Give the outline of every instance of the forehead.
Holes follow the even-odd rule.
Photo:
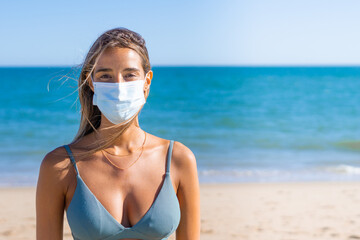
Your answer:
[[[98,59],[98,61],[95,67],[95,71],[97,68],[104,67],[116,69],[131,68],[137,68],[142,69],[142,60],[139,54],[135,51],[129,48],[121,48],[116,47],[112,48],[108,48],[103,51],[100,55]]]

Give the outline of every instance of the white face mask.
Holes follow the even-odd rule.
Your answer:
[[[93,82],[94,88],[93,105],[97,105],[100,110],[105,117],[114,124],[118,124],[123,123],[128,120],[136,114],[145,102],[144,89],[145,80],[136,80],[129,82],[114,83],[108,82]]]

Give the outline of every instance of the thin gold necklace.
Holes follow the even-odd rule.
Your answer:
[[[138,157],[131,165],[126,168],[121,168],[119,167],[115,164],[105,155],[103,150],[101,150],[102,153],[107,160],[115,167],[121,170],[124,170],[129,168],[134,164],[137,162],[137,161],[141,156],[143,152],[144,147],[146,140],[146,133],[144,130],[145,135],[143,144],[141,148],[141,151]]]
[[[109,154],[114,156],[121,157],[128,156],[132,154],[130,153],[122,155],[118,155],[111,153],[104,149],[102,150]],[[144,146],[141,146],[139,147],[135,150],[132,152],[136,152]],[[144,130],[145,134],[145,139],[146,137],[146,133]]]

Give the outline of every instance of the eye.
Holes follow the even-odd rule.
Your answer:
[[[137,76],[134,74],[126,74],[128,75],[124,76],[128,78],[135,77]]]
[[[135,78],[136,77],[138,76],[132,73],[130,73],[125,75],[125,79],[130,79],[131,80]]]
[[[108,74],[104,74],[100,76],[99,79],[103,80],[107,80],[111,78],[111,75]]]

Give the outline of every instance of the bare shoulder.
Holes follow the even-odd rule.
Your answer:
[[[41,163],[41,167],[48,171],[60,171],[67,167],[69,158],[65,148],[62,146],[60,146],[47,153],[43,159]]]
[[[172,156],[174,164],[175,164],[180,168],[194,167],[195,164],[196,166],[196,158],[192,151],[186,146],[182,143],[178,141],[174,141],[173,147],[173,151]]]
[[[197,181],[198,177],[197,168],[197,163],[196,158],[193,152],[186,146],[182,143],[178,141],[174,141],[172,156],[172,164],[174,164],[178,176],[177,177],[179,181],[179,186],[183,185],[191,179],[193,179],[193,183]]]
[[[69,169],[69,164],[70,160],[64,147],[60,146],[47,153],[43,159],[40,165],[40,174],[42,179],[46,179],[49,184],[55,184],[59,187],[63,188],[64,192],[67,187],[67,177]]]

